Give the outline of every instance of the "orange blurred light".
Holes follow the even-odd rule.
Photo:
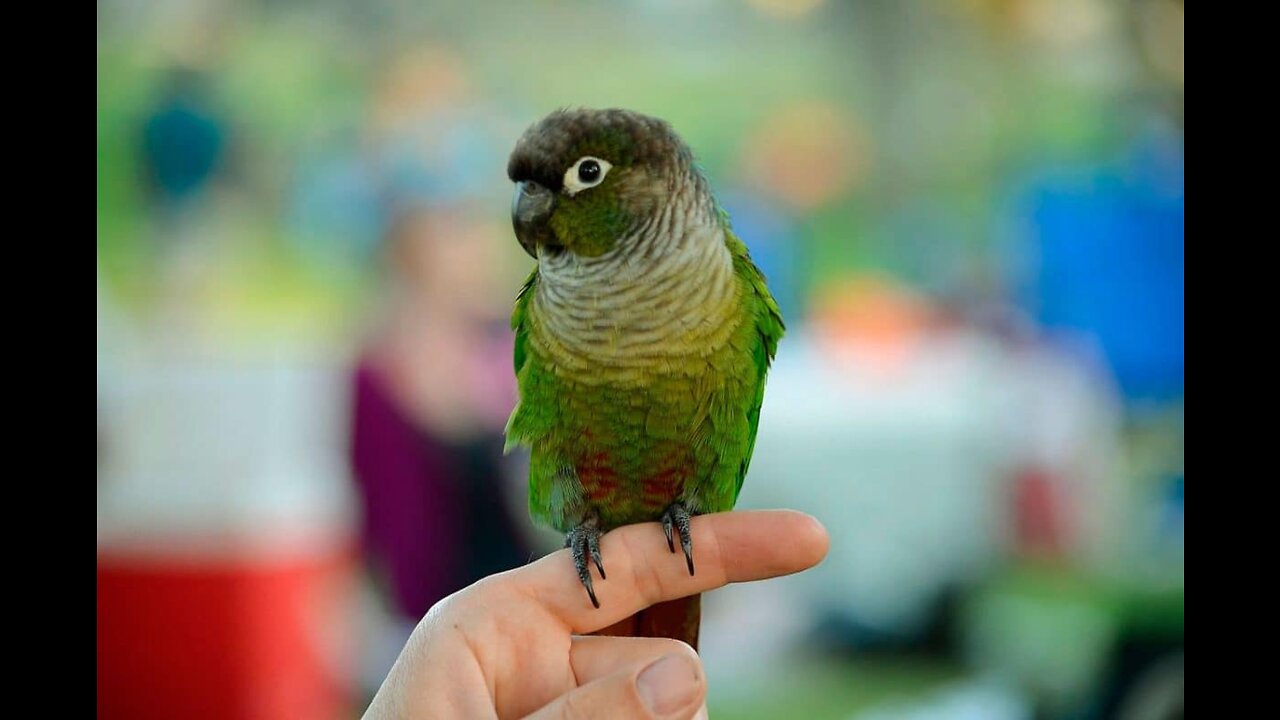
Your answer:
[[[837,198],[862,184],[868,171],[870,146],[862,129],[855,119],[829,102],[814,101],[789,106],[772,116],[755,132],[750,134],[743,145],[746,174],[763,190],[800,210],[811,210]]]
[[[425,110],[456,107],[464,103],[470,92],[465,61],[455,53],[444,48],[430,47],[404,54],[393,63],[380,82],[374,112],[374,125],[382,130],[393,129],[417,120]]]
[[[926,300],[891,278],[883,276],[863,275],[829,285],[818,294],[813,315],[813,326],[817,340],[827,355],[841,361],[856,358],[859,363],[869,365],[877,372],[892,374],[907,362],[932,323],[935,313]]]

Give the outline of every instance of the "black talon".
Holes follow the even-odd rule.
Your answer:
[[[671,505],[662,516],[662,522],[671,552],[675,553],[672,530],[673,528],[680,533],[680,544],[686,558],[688,570],[691,576],[695,574],[692,547],[690,520],[690,514],[682,503],[677,502]]]
[[[596,532],[587,535],[587,544],[590,556],[599,573],[602,580],[608,579],[607,578],[602,562],[602,557],[599,545],[600,532]]]
[[[602,580],[606,579],[599,547],[600,532],[595,519],[589,519],[573,529],[566,536],[565,547],[570,548],[579,580],[583,584],[594,607],[599,608],[600,604],[595,593],[587,559],[588,555],[599,572]]]

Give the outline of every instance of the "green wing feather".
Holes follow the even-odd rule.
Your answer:
[[[521,375],[530,360],[529,349],[529,307],[538,279],[538,269],[535,267],[525,281],[516,298],[511,318],[510,325],[515,334],[513,358],[514,371],[518,382],[522,382]],[[509,452],[524,441],[521,432],[514,432],[517,419],[522,415],[523,397],[513,410],[505,429],[506,439],[503,452]]]
[[[745,456],[742,460],[737,475],[734,496],[735,502],[744,481],[754,449],[763,399],[767,373],[776,354],[778,343],[785,332],[785,326],[779,307],[769,291],[763,274],[751,260],[745,244],[730,230],[726,229],[726,243],[734,258],[735,272],[746,281],[749,289],[747,300],[751,309],[755,335],[750,341],[754,394],[747,413],[749,430]]]
[[[517,377],[518,377],[527,360],[528,327],[526,321],[528,310],[528,306],[538,279],[538,270],[535,266],[517,294],[511,319],[511,329],[515,332],[514,363],[514,370]]]

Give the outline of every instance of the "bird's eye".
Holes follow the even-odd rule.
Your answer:
[[[596,157],[586,156],[577,161],[566,170],[563,183],[565,191],[571,196],[581,191],[599,184],[605,177],[612,166],[608,161]]]

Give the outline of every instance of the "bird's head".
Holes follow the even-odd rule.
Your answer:
[[[611,250],[622,238],[636,235],[675,200],[684,198],[690,208],[708,207],[710,194],[694,165],[690,150],[666,121],[625,110],[568,109],[556,111],[531,126],[519,139],[508,161],[508,175],[516,185],[512,208],[513,225],[520,244],[534,258],[568,252],[584,258],[597,257]]]

